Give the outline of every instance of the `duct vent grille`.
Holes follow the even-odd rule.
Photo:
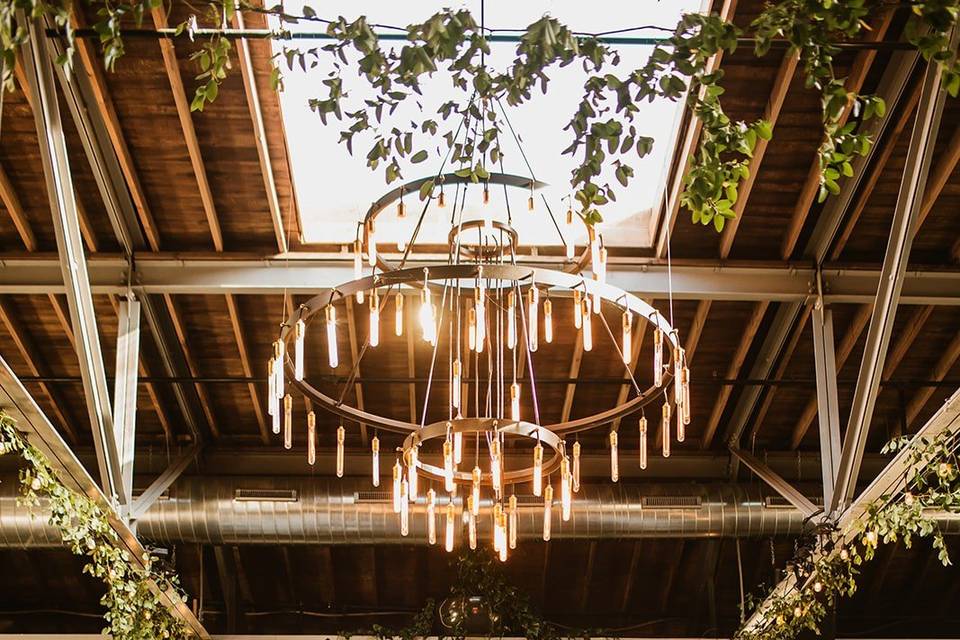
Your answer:
[[[702,501],[700,496],[645,496],[641,499],[643,508],[654,509],[699,509],[702,505]]]
[[[360,491],[356,493],[355,498],[356,502],[361,503],[392,503],[393,500],[391,491]]]
[[[783,497],[778,495],[779,496],[768,496],[764,498],[764,507],[770,509],[794,509],[795,507],[787,500]],[[808,497],[808,498],[815,506],[822,507],[823,505],[823,501],[822,497]]]
[[[234,497],[235,501],[291,502],[298,502],[298,494],[296,490],[292,489],[236,489]]]

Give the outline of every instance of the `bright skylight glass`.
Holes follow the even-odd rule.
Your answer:
[[[343,123],[331,117],[325,127],[308,105],[308,99],[327,95],[322,82],[334,67],[326,56],[321,64],[305,73],[298,68],[285,73],[281,101],[305,243],[347,244],[354,240],[358,223],[372,202],[400,183],[386,184],[381,166],[375,173],[366,166],[365,158],[372,136],[355,138],[353,157],[339,141]],[[564,232],[565,198],[571,194],[570,173],[578,161],[562,152],[572,140],[570,132],[564,130],[580,100],[585,75],[578,63],[552,72],[547,96],[535,91],[533,99],[523,106],[508,109],[508,117],[519,136],[536,178],[550,185],[543,192]],[[639,134],[655,137],[654,151],[644,159],[630,158],[636,176],[624,190],[610,174],[600,180],[615,185],[618,200],[602,208],[604,241],[611,246],[648,247],[650,213],[661,197],[682,114],[683,102],[660,100],[644,104],[634,122]],[[673,27],[683,13],[701,10],[702,0],[644,0],[628,3],[616,0],[573,1],[567,0],[487,0],[486,25],[492,28],[523,28],[547,12],[578,31],[600,32],[642,25]],[[328,0],[310,3],[323,18],[342,15],[350,20],[365,14],[371,23],[402,26],[422,20],[443,7],[468,8],[479,20],[480,2],[387,2],[371,0]],[[410,97],[395,113],[396,120],[384,121],[404,128],[427,117],[436,117],[443,133],[456,116],[444,123],[436,113],[438,105],[461,94],[452,89],[449,75],[442,70],[423,85],[422,115]],[[513,226],[519,230],[521,245],[560,245],[563,241],[538,200],[538,215],[526,212],[526,193],[514,189],[510,198]],[[391,243],[408,238],[422,207],[415,193],[410,193],[405,201],[410,214],[402,222],[384,214],[377,223],[378,242]],[[449,211],[432,208],[417,242],[444,243],[449,229]],[[447,144],[437,137],[437,145],[428,146],[432,156],[422,164],[402,166],[405,182],[437,173]],[[501,134],[506,174],[531,175],[507,129]],[[623,74],[645,63],[653,47],[622,44],[619,70]],[[489,64],[496,69],[506,69],[514,58],[516,43],[492,43]],[[344,85],[353,104],[372,94],[356,76],[355,67],[348,67],[343,74]],[[475,187],[468,194],[464,218],[479,217],[481,190]],[[502,189],[490,193],[496,219],[506,218]],[[277,52],[285,44],[306,49],[324,42],[274,41]],[[319,31],[323,24],[283,25],[293,31]],[[299,13],[302,3],[288,0],[284,6],[289,13]],[[577,243],[582,245],[586,235],[582,227],[571,231]],[[633,36],[663,36],[661,31],[630,32]],[[402,46],[403,42],[384,42],[385,46]]]

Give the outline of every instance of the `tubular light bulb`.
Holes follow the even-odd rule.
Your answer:
[[[517,382],[512,383],[510,388],[511,408],[511,419],[516,422],[519,422],[520,418],[520,387]]]
[[[448,552],[452,552],[454,547],[454,535],[455,513],[455,506],[452,501],[447,504],[446,515],[445,538],[445,550]]]
[[[492,513],[493,537],[493,548],[495,553],[499,553],[502,545],[505,539],[501,537],[500,524],[500,516],[502,512],[502,508],[500,502],[493,505]]]
[[[570,469],[570,463],[568,458],[564,456],[561,462],[561,517],[563,521],[569,521],[571,509],[572,489],[571,490],[572,479]]]
[[[284,448],[289,450],[292,446],[292,408],[293,400],[291,394],[286,394],[284,397]]]
[[[611,430],[609,435],[610,451],[611,475],[611,482],[618,482],[619,478],[618,449],[618,432],[615,430]]]
[[[662,409],[662,420],[661,424],[663,441],[663,447],[662,454],[664,458],[668,458],[670,455],[670,428],[671,408],[669,402],[664,402]]]
[[[682,406],[683,422],[684,425],[688,425],[691,420],[690,386],[690,374],[688,366],[684,366],[682,370],[683,386]]]
[[[421,298],[420,319],[424,342],[425,341],[432,344],[436,341],[436,331],[434,315],[434,310],[429,289],[424,288],[421,293]]]
[[[573,293],[574,315],[574,325],[576,329],[581,329],[582,325],[582,292],[577,288]]]
[[[551,537],[553,489],[551,484],[548,484],[543,491],[544,499],[543,524],[543,541],[549,541]]]
[[[308,452],[308,464],[312,466],[315,465],[316,459],[316,417],[314,412],[310,411],[307,416],[307,430]]]
[[[468,327],[468,347],[470,351],[475,351],[477,347],[477,335],[476,312],[475,308],[470,305],[467,311]]]
[[[439,208],[443,208],[446,206],[445,199],[445,195],[443,190],[441,187],[441,190],[439,194],[437,204]]]
[[[375,236],[375,228],[374,221],[370,220],[367,225],[367,242],[368,264],[371,266],[375,266],[377,261],[377,246]]]
[[[271,396],[269,403],[272,410],[272,430],[274,434],[280,434],[281,430],[281,421],[279,401],[275,396]]]
[[[580,458],[581,448],[580,444],[577,440],[572,447],[573,459],[572,484],[572,488],[574,492],[579,492],[580,488],[580,467],[581,463]]]
[[[513,350],[516,346],[516,321],[515,298],[515,292],[509,291],[507,299],[507,347]]]
[[[274,344],[275,354],[275,373],[276,377],[275,386],[275,391],[277,399],[282,399],[285,394],[285,380],[283,370],[285,359],[284,342],[278,339]]]
[[[528,326],[527,337],[530,351],[534,352],[538,350],[539,327],[539,292],[536,287],[532,287],[528,292],[528,315],[527,313]]]
[[[575,256],[575,248],[574,241],[572,237],[572,233],[568,233],[565,243],[566,253],[566,260],[573,260]]]
[[[663,331],[657,326],[654,331],[654,362],[653,366],[654,370],[654,383],[656,387],[662,386],[663,380]]]
[[[544,303],[544,337],[547,344],[552,343],[553,339],[552,303],[549,297]]]
[[[373,290],[369,302],[369,335],[368,339],[371,347],[377,347],[379,344],[380,328],[380,314],[379,297],[375,288]]]
[[[427,491],[427,506],[426,511],[427,519],[428,541],[430,545],[436,544],[436,493],[432,488]]]
[[[532,480],[533,486],[533,494],[536,496],[540,496],[542,492],[542,474],[543,448],[539,441],[538,441],[534,448],[533,476]]]
[[[484,185],[482,196],[482,201],[484,205],[488,205],[490,200],[489,187],[488,183]]]
[[[453,450],[454,466],[458,465],[462,462],[463,444],[463,434],[460,432],[455,432],[453,439]]]
[[[683,348],[678,348],[673,351],[674,377],[674,403],[679,407],[682,403],[683,392],[682,375],[682,371],[685,357]]]
[[[404,314],[404,307],[403,294],[399,291],[396,295],[395,320],[395,335],[400,338],[403,334]]]
[[[328,305],[325,310],[327,334],[328,346],[328,359],[330,368],[336,368],[338,365],[338,356],[336,326],[336,309],[332,305]]]
[[[622,357],[624,364],[630,364],[632,356],[632,313],[627,309],[623,314],[622,319]]]
[[[517,530],[518,522],[518,503],[516,495],[511,495],[508,502],[508,536],[509,540],[508,544],[510,549],[515,549],[517,545],[517,540],[518,534]]]
[[[418,496],[418,447],[414,446],[410,448],[407,460],[407,473],[409,488],[408,494],[410,501],[415,501]]]
[[[473,500],[472,506],[470,510],[473,515],[479,515],[480,499],[480,489],[482,476],[482,472],[478,466],[475,466],[472,472],[472,492],[471,496]]]
[[[295,379],[302,382],[304,375],[304,351],[305,329],[305,323],[302,319],[298,319],[294,327],[295,339]]]
[[[482,277],[478,281],[477,294],[475,300],[476,326],[476,349],[477,353],[482,353],[485,347],[486,333],[485,297],[485,289]]]
[[[683,422],[683,407],[678,404],[676,412],[676,439],[678,443],[684,442],[685,438],[685,426]]]
[[[275,382],[276,384],[275,362],[275,358],[271,357],[268,362],[268,413],[272,416],[276,414],[276,409],[275,405],[276,395]]]
[[[475,501],[472,495],[468,497],[468,534],[469,548],[472,550],[476,549],[477,543],[477,517],[474,512]]]
[[[400,532],[402,536],[407,536],[409,532],[409,502],[408,498],[409,492],[408,481],[405,479],[401,481],[400,506]]]
[[[606,272],[607,252],[607,248],[601,248],[599,254],[599,261],[595,275],[597,280],[600,284],[604,284],[606,280]],[[593,296],[593,309],[594,313],[598,314],[601,312],[602,300],[599,290],[595,289]]]
[[[448,434],[448,436],[443,445],[444,473],[445,490],[451,493],[454,489],[454,474],[453,451],[452,453],[453,446]]]
[[[593,346],[592,337],[592,324],[591,315],[588,308],[586,308],[587,304],[585,301],[583,304],[584,307],[582,315],[583,349],[587,352],[591,351]]]
[[[362,266],[363,262],[362,253],[362,243],[358,238],[354,243],[354,255],[353,260],[354,280],[359,280],[362,276]],[[364,301],[364,291],[361,289],[355,293],[357,303],[362,304]]]
[[[591,266],[595,278],[600,267],[600,246],[599,235],[594,230],[590,235]]]
[[[342,478],[344,473],[344,453],[345,429],[341,424],[337,430],[336,469],[336,474],[338,478]]]
[[[401,505],[401,482],[402,470],[400,462],[398,457],[393,468],[393,509],[394,513],[400,513]]]
[[[530,212],[534,211],[535,207],[534,196],[531,194],[528,198],[528,204],[527,202],[528,210]]]
[[[401,219],[406,217],[406,208],[402,198],[402,196],[397,205],[396,214],[397,212],[397,218]]]
[[[371,441],[372,461],[372,466],[371,470],[372,474],[372,485],[375,487],[379,487],[380,483],[380,442],[378,436],[375,435]]]
[[[498,523],[498,531],[500,539],[499,548],[499,558],[501,562],[506,562],[508,555],[507,530],[507,515],[502,510],[499,512]]]
[[[502,491],[502,472],[500,441],[496,435],[490,444],[491,468],[492,486],[497,497],[499,497]]]
[[[642,416],[639,421],[640,446],[640,450],[639,454],[640,458],[640,467],[642,470],[647,468],[647,439],[648,425],[646,417]]]
[[[461,405],[461,393],[462,389],[461,374],[461,362],[458,358],[453,361],[452,367],[451,403],[454,409],[459,409]]]
[[[402,238],[401,238],[397,240],[397,250],[400,252],[404,252],[406,249],[406,240]]]

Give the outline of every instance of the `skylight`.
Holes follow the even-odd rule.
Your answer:
[[[325,95],[322,81],[333,67],[325,63],[305,73],[299,70],[285,73],[281,100],[305,243],[346,244],[354,240],[357,224],[373,201],[398,184],[386,185],[382,170],[371,172],[364,159],[370,138],[357,138],[353,157],[338,142],[343,124],[332,118],[325,127],[308,105],[308,99]],[[550,184],[544,192],[559,222],[567,209],[563,199],[571,194],[569,175],[576,162],[562,152],[572,139],[565,128],[582,93],[584,75],[577,64],[553,72],[547,96],[536,94],[530,102],[507,112],[537,179]],[[634,123],[640,134],[655,137],[654,151],[642,160],[634,159],[635,177],[627,189],[617,186],[618,201],[605,206],[602,230],[608,246],[648,247],[650,213],[662,194],[683,110],[683,103],[660,100],[645,105]],[[489,0],[486,6],[486,24],[493,28],[523,28],[547,12],[579,31],[598,32],[641,25],[674,26],[684,12],[699,11],[703,0],[645,0],[625,4],[616,0],[573,1],[569,0]],[[366,15],[372,23],[403,26],[424,19],[442,7],[467,8],[479,17],[479,0],[456,3],[426,1],[411,3],[368,0],[331,0],[311,5],[325,17]],[[523,245],[559,245],[563,242],[553,225],[526,214],[526,196],[517,193],[513,219]],[[454,95],[448,75],[442,71],[423,86],[423,107],[428,114]],[[530,173],[507,131],[504,135],[504,171],[529,177]],[[378,240],[393,243],[409,236],[416,214],[404,221],[378,225]],[[653,47],[631,45],[619,47],[623,72],[644,64]],[[448,224],[439,224],[444,215],[436,210],[428,220],[420,241],[434,243],[445,241]],[[504,69],[514,58],[516,43],[492,43],[491,66]],[[442,159],[434,154],[426,163],[403,167],[405,181],[436,173]],[[350,70],[343,77],[352,100],[361,100],[367,91]],[[398,123],[422,119],[412,102],[397,111]],[[318,30],[316,23],[284,26],[294,31]],[[298,13],[302,4],[294,0],[284,6],[289,13]],[[420,212],[415,193],[407,201],[411,211]],[[659,36],[663,32],[647,31],[630,35]],[[580,229],[575,240],[582,244],[586,234]],[[276,40],[274,47],[278,52],[284,43]],[[300,44],[304,48],[318,44]]]

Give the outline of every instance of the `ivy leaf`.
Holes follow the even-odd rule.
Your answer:
[[[420,163],[424,161],[428,158],[428,152],[425,150],[420,150],[413,155],[410,159],[412,163],[416,164]]]

